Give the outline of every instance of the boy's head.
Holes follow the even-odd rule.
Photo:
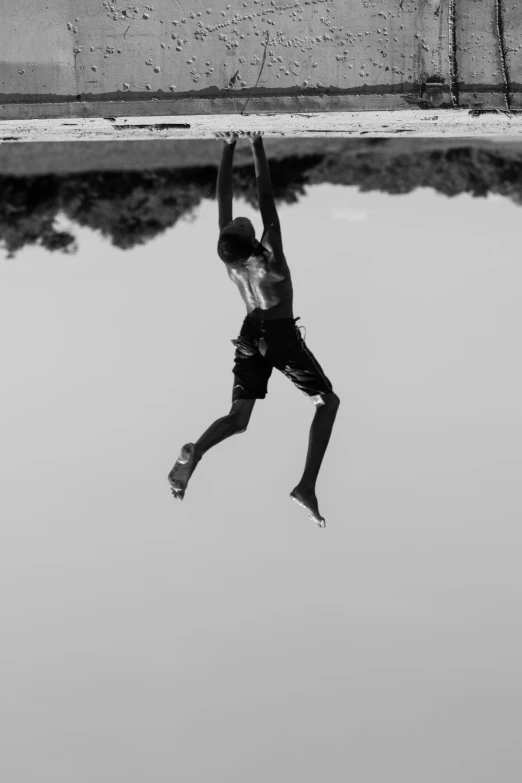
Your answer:
[[[263,255],[264,251],[260,243],[256,240],[254,226],[248,218],[238,217],[225,226],[220,233],[217,248],[218,255],[228,266],[239,266],[253,256]]]

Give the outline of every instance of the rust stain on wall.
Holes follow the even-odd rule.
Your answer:
[[[456,34],[458,57],[459,87],[460,105],[479,107],[483,105],[492,108],[506,108],[505,87],[496,15],[496,0],[457,0]]]
[[[522,5],[519,0],[515,2],[502,2],[503,33],[507,73],[509,85],[509,97],[511,109],[522,109],[522,103]]]

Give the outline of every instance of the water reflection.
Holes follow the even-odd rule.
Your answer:
[[[519,357],[521,268],[518,260],[517,205],[464,195],[449,200],[428,189],[398,197],[323,184],[309,187],[296,205],[284,205],[275,192],[281,168],[266,142],[285,255],[291,268],[297,318],[307,326],[306,339],[342,401],[318,482],[318,497],[329,528],[319,533],[287,496],[302,474],[313,408],[279,372],[240,438],[223,442],[198,466],[183,504],[173,502],[165,477],[181,449],[230,407],[234,349],[246,308],[215,249],[219,234],[216,183],[222,141],[211,148],[213,158],[194,224],[184,223],[125,253],[112,247],[110,237],[79,228],[76,258],[28,247],[1,265],[0,322],[3,344],[0,576],[2,580],[2,703],[6,717],[2,763],[10,783],[77,780],[80,766],[87,781],[162,779],[243,781],[248,768],[261,780],[277,779],[277,768],[299,781],[341,779],[346,768],[358,780],[426,781],[426,759],[437,759],[427,782],[449,781],[491,781],[502,768],[519,777],[520,626],[512,621],[520,610],[522,380]],[[238,141],[234,173],[234,213],[261,229],[251,149]],[[330,179],[369,171],[377,185],[383,147],[376,145],[330,162]],[[96,192],[104,204],[97,217],[117,226],[117,201],[102,174]],[[149,205],[160,190],[161,170],[139,195]],[[423,172],[429,167],[402,148],[401,153]],[[122,203],[132,195],[111,175]],[[242,180],[252,191],[252,202],[240,201]],[[484,175],[477,165],[465,183]]]
[[[197,207],[206,199],[216,200],[219,226],[217,252],[248,311],[234,344],[235,348],[231,410],[212,424],[197,441],[186,443],[168,477],[173,497],[182,500],[195,467],[207,451],[224,440],[247,429],[256,400],[265,398],[273,369],[279,370],[316,406],[303,476],[290,494],[320,528],[326,525],[319,509],[315,486],[341,400],[318,360],[307,345],[294,316],[292,273],[283,249],[283,232],[276,205],[298,202],[308,184],[357,185],[362,192],[377,189],[394,194],[408,193],[418,187],[430,187],[450,197],[467,192],[477,197],[498,193],[522,205],[522,154],[514,145],[446,145],[440,142],[371,140],[355,143],[337,139],[336,148],[320,152],[320,141],[315,152],[297,155],[292,142],[276,143],[270,168],[261,132],[216,133],[215,152],[222,147],[218,170],[186,156],[180,168],[141,171],[101,172],[2,178],[0,233],[9,260],[27,245],[37,244],[48,250],[69,254],[78,253],[78,243],[72,231],[56,226],[58,214],[66,217],[71,224],[94,229],[123,251],[148,243],[181,220],[191,220]],[[264,228],[258,239],[251,219],[233,213],[233,193],[259,212]],[[243,148],[239,164],[233,169],[237,141],[249,142],[254,162],[246,162]]]
[[[38,244],[53,252],[74,253],[78,250],[74,232],[57,228],[57,217],[62,212],[72,223],[97,230],[116,247],[127,249],[149,242],[181,220],[191,220],[196,209],[203,200],[216,198],[216,176],[221,142],[177,142],[180,152],[176,167],[161,168],[161,151],[159,146],[156,168],[139,171],[139,149],[135,146],[126,170],[35,175],[31,176],[0,174],[0,244],[11,259],[25,246]],[[271,179],[276,205],[298,203],[308,186],[327,183],[358,187],[362,191],[376,190],[393,194],[406,194],[420,187],[429,187],[450,197],[465,193],[478,197],[494,194],[506,196],[518,204],[522,204],[522,151],[516,143],[501,144],[473,141],[446,141],[415,139],[305,140],[273,139],[266,145],[271,163]],[[234,169],[234,194],[258,210],[254,166],[245,149],[238,147]],[[78,165],[79,143],[72,148],[64,147],[63,156],[73,155],[75,169]],[[107,149],[107,161],[111,157],[110,143]],[[132,156],[137,162],[132,170]],[[60,170],[68,166],[62,162]]]

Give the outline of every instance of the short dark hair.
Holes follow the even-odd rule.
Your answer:
[[[240,235],[232,231],[220,234],[217,246],[217,252],[222,261],[228,264],[237,265],[247,260],[252,254],[255,249],[251,239]]]

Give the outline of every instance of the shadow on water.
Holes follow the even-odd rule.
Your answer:
[[[77,249],[76,239],[69,231],[56,228],[55,223],[60,212],[76,225],[97,230],[116,247],[126,249],[147,243],[182,219],[189,221],[203,199],[215,199],[217,175],[222,144],[212,142],[215,150],[215,165],[210,165],[207,154],[199,166],[194,156],[184,156],[185,166],[145,170],[105,171],[27,176],[0,175],[0,243],[10,260],[26,245],[39,245],[51,251],[74,253]],[[449,197],[466,193],[478,198],[497,193],[522,205],[522,150],[511,147],[466,145],[447,148],[416,148],[406,141],[402,146],[384,139],[369,139],[359,144],[340,139],[334,152],[317,139],[316,147],[303,154],[296,154],[294,141],[287,139],[278,143],[277,156],[273,156],[271,140],[266,146],[276,204],[298,202],[306,187],[326,183],[357,187],[362,191],[376,190],[392,194],[406,194],[419,187],[429,187]],[[233,173],[234,197],[241,197],[257,211],[258,207],[254,164],[243,151],[236,159]]]

